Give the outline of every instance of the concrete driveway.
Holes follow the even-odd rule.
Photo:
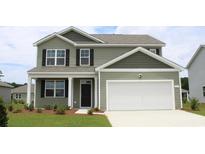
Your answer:
[[[112,111],[104,112],[107,116],[113,127],[162,127],[188,127],[205,126],[205,116],[202,116],[190,113],[185,111],[179,110],[162,110],[160,111]]]

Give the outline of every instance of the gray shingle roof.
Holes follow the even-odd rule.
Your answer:
[[[0,81],[0,87],[4,87],[13,88],[13,86],[7,83]]]
[[[20,86],[11,90],[11,93],[27,93],[27,85],[22,85],[24,86]],[[31,88],[31,93],[34,93],[34,85],[32,85]]]
[[[93,67],[36,67],[32,69],[27,72],[95,72],[95,68]]]
[[[93,36],[100,39],[108,44],[165,44],[165,43],[151,36],[147,35],[135,35],[119,34],[92,34],[92,36]]]

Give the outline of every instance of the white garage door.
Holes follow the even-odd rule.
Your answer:
[[[107,109],[110,110],[148,110],[169,109],[174,109],[175,107],[174,92],[173,85],[173,81],[167,81],[169,80],[163,81],[150,81],[148,80],[144,81],[140,80],[136,81],[124,80],[111,80],[107,81]]]

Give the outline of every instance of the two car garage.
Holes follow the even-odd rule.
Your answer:
[[[107,80],[106,87],[106,94],[107,110],[111,111],[128,110],[166,110],[175,109],[175,99],[174,88],[174,84],[173,80]]]

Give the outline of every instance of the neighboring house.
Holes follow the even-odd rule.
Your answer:
[[[24,86],[20,86],[11,90],[11,93],[12,99],[17,100],[24,100],[22,101],[26,102],[27,96],[27,85],[22,85]],[[31,88],[31,101],[35,100],[34,99],[34,85],[32,85]]]
[[[197,98],[200,102],[205,103],[205,45],[200,45],[199,47],[191,59],[187,66],[189,78],[189,96],[193,98]]]
[[[14,87],[4,82],[0,81],[0,97],[2,97],[4,102],[7,103],[11,101],[11,89]]]
[[[186,101],[189,100],[189,91],[184,89],[182,89],[182,98],[183,102],[185,99]]]
[[[35,97],[34,102],[34,107],[43,107],[47,105],[62,104],[70,106],[74,108],[86,108],[97,107],[103,110],[147,110],[170,109],[179,109],[182,107],[181,88],[179,73],[183,68],[167,59],[162,56],[163,52],[164,43],[148,35],[134,35],[112,34],[89,34],[81,30],[74,27],[70,27],[64,30],[47,36],[34,43],[37,48],[37,66],[28,71],[28,88],[27,103],[31,103],[31,86],[32,80],[36,81],[34,93]]]

